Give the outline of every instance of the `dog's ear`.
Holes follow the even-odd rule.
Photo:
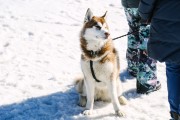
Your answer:
[[[93,15],[92,10],[91,12],[90,8],[88,8],[85,16],[84,23],[88,22],[92,19]]]
[[[104,15],[103,14],[102,18],[106,19],[107,11],[106,11]]]

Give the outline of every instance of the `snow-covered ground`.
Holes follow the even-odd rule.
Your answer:
[[[158,79],[162,82],[162,87],[159,91],[146,95],[142,95],[136,94],[135,86],[136,80],[129,77],[126,71],[127,62],[126,61],[125,56],[127,45],[127,37],[113,41],[119,51],[120,57],[121,72],[120,76],[123,83],[124,94],[128,101],[128,105],[121,107],[128,117],[125,118],[120,118],[114,115],[114,111],[111,103],[95,102],[94,108],[95,110],[95,114],[90,116],[84,116],[82,112],[84,108],[77,106],[78,99],[78,95],[75,90],[73,84],[74,77],[81,74],[80,63],[79,33],[81,29],[87,8],[91,8],[95,15],[99,16],[104,14],[107,9],[108,13],[107,19],[111,33],[111,37],[113,38],[127,33],[128,29],[126,19],[120,0],[38,0],[0,0],[0,120],[91,120],[119,120],[168,120],[169,116],[169,106],[167,100],[167,94],[165,70],[164,64],[158,62]]]

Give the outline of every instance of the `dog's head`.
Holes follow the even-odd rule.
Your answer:
[[[83,30],[82,35],[86,40],[97,40],[95,41],[99,40],[97,41],[102,40],[106,40],[108,39],[110,34],[109,33],[108,25],[107,25],[105,17],[106,17],[106,15],[107,11],[103,16],[99,17],[95,16],[94,17],[92,11],[88,8],[88,9],[85,16],[84,22],[84,26]]]

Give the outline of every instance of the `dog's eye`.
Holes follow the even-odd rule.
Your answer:
[[[99,29],[100,31],[101,27],[97,25],[98,26],[95,26],[98,31]]]

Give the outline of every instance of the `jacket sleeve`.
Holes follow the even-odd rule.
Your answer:
[[[137,9],[139,9],[139,13],[142,19],[145,20],[150,20],[152,16],[155,3],[157,0],[141,0],[139,4],[139,8]]]

